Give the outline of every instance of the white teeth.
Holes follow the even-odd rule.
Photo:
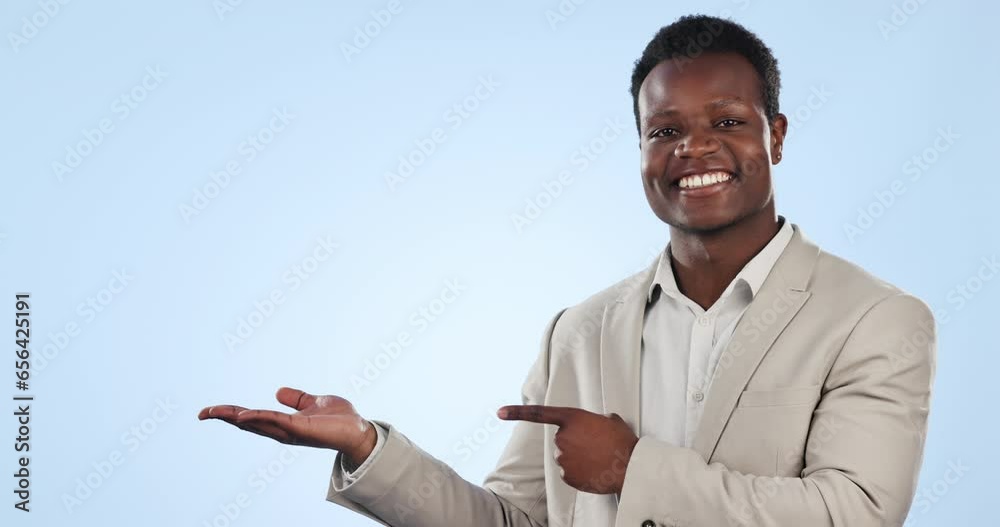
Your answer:
[[[679,181],[679,186],[682,188],[697,188],[727,181],[732,178],[728,173],[722,172],[712,172],[699,175],[686,176]]]

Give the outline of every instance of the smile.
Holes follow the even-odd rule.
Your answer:
[[[734,177],[727,172],[717,171],[715,172],[709,172],[687,176],[680,179],[676,184],[682,189],[693,189],[709,187],[722,184],[730,181]]]

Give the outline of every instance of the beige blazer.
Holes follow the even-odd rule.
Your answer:
[[[464,480],[443,463],[424,452],[388,422],[376,421],[389,430],[383,449],[357,481],[346,487],[335,470],[326,498],[390,526],[598,526],[637,527],[668,526],[899,526],[905,520],[915,489],[924,446],[936,350],[935,323],[927,304],[844,260],[818,249],[793,223],[794,235],[736,328],[716,370],[693,448],[677,447],[646,436],[639,439],[626,471],[621,497],[583,493],[562,482],[553,455],[555,426],[518,422],[500,459],[481,487]],[[522,386],[523,403],[578,407],[598,413],[617,413],[639,431],[639,354],[645,295],[658,263],[654,261],[648,268],[557,314],[546,326],[540,354]]]

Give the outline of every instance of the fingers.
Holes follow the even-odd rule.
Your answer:
[[[297,444],[295,438],[285,430],[279,427],[266,423],[248,422],[234,424],[239,428],[265,437],[268,437],[283,443],[290,444]]]
[[[286,406],[300,410],[315,404],[316,400],[315,396],[297,389],[286,387],[280,387],[276,394],[276,397],[278,401]],[[233,405],[218,405],[203,408],[198,415],[199,420],[203,420],[211,418],[217,418],[225,420],[234,419],[236,414],[247,409],[246,408]]]
[[[198,415],[199,420],[212,419],[220,419],[229,422],[234,422],[235,416],[240,412],[246,410],[244,407],[232,405],[218,405],[203,408]]]
[[[288,387],[280,387],[275,396],[279,402],[284,405],[298,410],[302,410],[307,407],[314,405],[316,400],[315,396],[300,390]]]
[[[584,411],[577,408],[548,406],[540,405],[509,405],[500,408],[497,413],[498,417],[505,420],[518,420],[539,423],[551,424],[563,426],[568,419],[577,413]]]
[[[274,439],[283,443],[296,444],[295,435],[292,431],[293,425],[290,415],[266,410],[251,410],[237,405],[218,405],[204,408],[198,414],[199,420],[214,419],[219,419],[242,429],[256,434]]]
[[[261,427],[276,428],[282,430],[291,436],[297,436],[302,432],[294,416],[281,412],[266,410],[245,410],[237,414],[234,424]]]

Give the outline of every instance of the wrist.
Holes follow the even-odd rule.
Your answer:
[[[378,435],[374,425],[366,420],[363,422],[365,429],[361,438],[354,447],[342,451],[348,462],[354,466],[357,467],[366,461],[373,451],[377,443]]]

